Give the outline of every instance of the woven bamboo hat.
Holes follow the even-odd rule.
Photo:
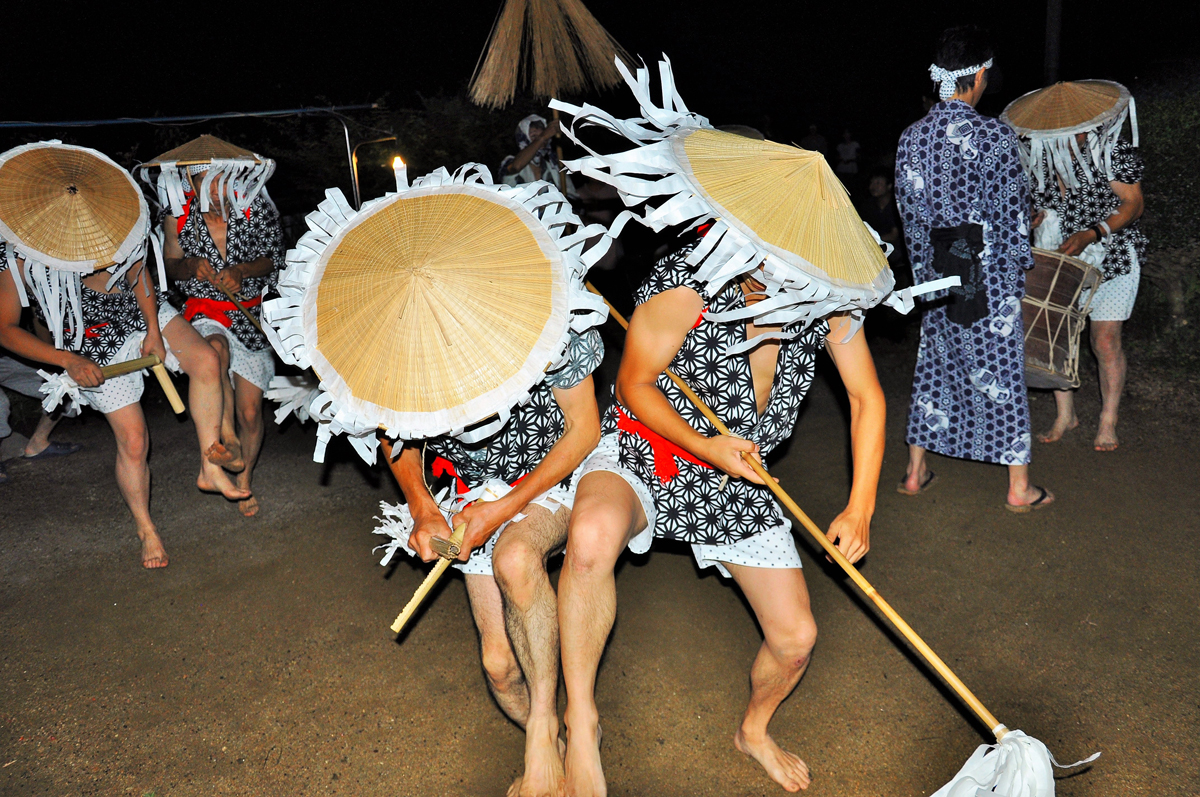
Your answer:
[[[212,135],[205,134],[178,147],[172,149],[143,164],[138,168],[148,168],[169,163],[179,166],[199,165],[210,163],[215,160],[243,160],[261,163],[266,160],[257,154]]]
[[[311,231],[288,256],[288,269],[280,283],[281,298],[264,303],[264,317],[272,329],[268,335],[286,361],[313,368],[335,409],[326,412],[347,428],[386,429],[390,435],[407,439],[454,433],[466,440],[481,439],[504,425],[510,413],[563,357],[571,329],[584,329],[603,320],[602,306],[583,289],[582,276],[608,246],[603,227],[584,228],[561,193],[545,182],[514,187],[493,185],[485,168],[474,165],[453,175],[442,170],[415,182],[413,187],[369,203],[356,213],[335,189],[308,220]],[[583,252],[587,237],[605,241]],[[491,418],[483,427],[463,430]]]
[[[695,278],[715,294],[736,276],[757,269],[755,277],[766,286],[767,298],[742,310],[708,314],[708,318],[721,322],[753,318],[765,324],[783,324],[798,334],[798,328],[837,312],[850,312],[858,320],[866,309],[884,301],[900,309],[912,307],[911,294],[893,295],[894,280],[879,238],[859,218],[846,191],[820,154],[775,142],[758,140],[714,129],[705,117],[690,112],[676,91],[670,61],[660,61],[661,102],[652,99],[648,69],[640,68],[633,76],[619,59],[615,62],[641,107],[642,117],[622,120],[592,105],[576,106],[554,99],[549,105],[574,117],[567,135],[593,154],[564,165],[616,188],[627,207],[646,205],[641,215],[628,210],[612,223],[611,234],[617,236],[627,221],[635,220],[658,231],[674,225],[712,224],[684,262],[695,267]],[[591,125],[611,130],[637,145],[631,150],[610,154],[595,153],[578,139],[576,128]],[[731,355],[762,341],[755,338],[726,352]]]
[[[184,215],[188,196],[193,191],[193,181],[188,174],[189,167],[206,167],[202,183],[196,187],[202,211],[208,212],[210,202],[210,185],[217,184],[223,205],[238,213],[244,213],[260,195],[270,203],[265,186],[275,170],[275,161],[206,133],[139,165],[142,179],[155,189],[159,205],[178,218]],[[157,170],[157,179],[151,176]]]
[[[1122,113],[1129,104],[1131,97],[1126,87],[1114,82],[1099,80],[1086,80],[1073,82],[1060,82],[1048,87],[1031,92],[1010,103],[1001,117],[1021,135],[1056,136],[1076,132],[1082,132],[1105,124]]]
[[[672,151],[697,194],[707,199],[719,216],[781,259],[798,268],[838,284],[869,285],[888,269],[886,257],[859,217],[845,189],[821,154],[776,142],[757,140],[713,129],[689,129],[671,136]]]
[[[91,149],[54,142],[42,142],[16,148],[0,155],[0,235],[24,257],[54,269],[85,273],[123,263],[135,252],[141,252],[148,230],[148,212],[144,199],[131,175],[103,154]]]

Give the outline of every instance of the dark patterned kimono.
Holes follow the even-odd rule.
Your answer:
[[[897,155],[895,189],[916,283],[958,273],[965,284],[925,308],[907,428],[907,442],[949,456],[1008,465],[1027,464],[1030,460],[1031,428],[1024,374],[1024,347],[1021,308],[1025,271],[1033,266],[1028,224],[1029,188],[1020,160],[1016,133],[1001,121],[983,116],[965,102],[955,100],[936,103],[926,117],[910,126],[901,136]]]
[[[656,509],[655,536],[696,544],[727,545],[785,524],[781,511],[768,488],[740,479],[728,479],[722,487],[724,473],[687,455],[671,455],[660,450],[657,460],[652,441],[632,430],[641,425],[631,411],[614,401],[603,422],[603,434],[619,433],[619,464],[636,474],[652,494]],[[727,357],[726,350],[747,340],[745,321],[717,322],[702,317],[687,335],[669,368],[689,385],[734,434],[755,442],[764,457],[792,435],[801,403],[813,379],[817,352],[823,345],[829,327],[823,322],[780,344],[773,386],[764,413],[758,414],[748,352]],[[745,296],[736,281],[731,281],[714,297],[694,278],[695,268],[683,262],[696,243],[692,243],[661,259],[634,296],[638,305],[660,293],[679,287],[691,288],[703,298],[708,312],[725,312],[745,307]],[[713,426],[664,373],[656,382],[680,416],[699,432],[710,437],[718,433]]]
[[[101,366],[108,365],[130,335],[147,331],[147,325],[131,286],[123,282],[113,293],[103,293],[81,285],[80,304],[84,327],[84,337],[81,345],[77,350],[73,345],[74,337],[73,322],[70,317],[64,318],[63,340],[66,348],[91,360]],[[50,324],[34,294],[30,292],[32,311],[39,322],[50,328]],[[9,270],[4,241],[0,243],[0,275]],[[157,298],[160,306],[165,299],[160,294]]]
[[[194,209],[176,222],[180,223],[178,235],[180,245],[186,257],[206,258],[216,271],[269,256],[274,264],[274,270],[265,276],[242,279],[241,293],[247,300],[247,309],[260,319],[259,299],[264,289],[273,288],[284,265],[283,237],[278,212],[272,204],[260,197],[255,199],[246,215],[236,215],[227,221],[226,258],[222,258],[199,211]],[[233,309],[225,315],[231,323],[230,330],[249,351],[261,351],[269,347],[269,343],[240,311]],[[192,277],[175,283],[186,297],[228,302],[227,296],[207,281]]]
[[[1062,190],[1054,177],[1047,181],[1046,189],[1037,196],[1037,208],[1055,210],[1059,217],[1064,240],[1106,219],[1118,209],[1121,202],[1112,189],[1109,181],[1133,185],[1141,183],[1144,167],[1140,156],[1131,144],[1123,140],[1118,140],[1112,154],[1112,177],[1090,177],[1078,163],[1073,164],[1079,187]],[[1140,228],[1138,219],[1112,234],[1103,244],[1106,252],[1102,266],[1105,280],[1130,273],[1134,256],[1140,262],[1144,261],[1148,239]]]
[[[496,434],[475,444],[468,444],[448,435],[432,438],[428,442],[428,450],[435,455],[434,466],[435,476],[447,472],[456,476],[459,481],[458,492],[465,492],[493,478],[511,484],[526,475],[538,465],[562,435],[565,428],[565,417],[553,394],[553,388],[568,389],[577,386],[598,367],[603,358],[603,344],[599,331],[593,328],[579,335],[571,331],[566,363],[555,370],[547,373],[544,381],[532,389],[528,402],[513,410],[509,421]]]

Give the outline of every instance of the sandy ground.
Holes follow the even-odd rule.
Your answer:
[[[255,484],[263,512],[245,521],[229,503],[194,490],[196,446],[191,423],[175,420],[153,386],[147,390],[153,437],[154,511],[172,559],[165,572],[142,572],[131,524],[112,479],[112,435],[98,416],[64,423],[57,437],[87,443],[86,451],[65,461],[10,464],[13,482],[0,490],[0,793],[7,795],[500,795],[521,766],[522,734],[505,720],[485,692],[461,577],[448,579],[404,639],[397,641],[387,627],[424,574],[408,562],[381,569],[371,532],[379,501],[398,497],[390,475],[363,467],[344,444],[332,445],[329,465],[311,462],[312,432],[295,425],[270,432]],[[1096,765],[1058,781],[1060,795],[1197,794],[1198,481],[1192,428],[1131,401],[1125,411],[1122,449],[1106,456],[1090,450],[1095,401],[1084,396],[1085,426],[1061,444],[1037,448],[1033,476],[1060,496],[1056,506],[1026,517],[1003,511],[1005,473],[998,467],[934,458],[940,484],[915,500],[891,492],[904,466],[903,425],[914,345],[879,342],[875,348],[890,403],[889,445],[865,574],[1004,722],[1045,741],[1063,762],[1103,750]],[[684,550],[664,548],[622,562],[618,577],[620,615],[597,685],[611,790],[614,795],[782,795],[730,742],[748,693],[747,671],[761,637],[738,592],[710,571],[700,574]],[[804,539],[801,548],[821,634],[812,668],[774,721],[773,734],[812,765],[814,795],[926,795],[944,783],[987,736]],[[773,470],[821,525],[833,518],[848,494],[847,428],[833,388],[817,383],[790,449]],[[1032,404],[1037,427],[1048,426],[1054,402],[1041,395]]]

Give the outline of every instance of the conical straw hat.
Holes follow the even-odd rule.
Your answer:
[[[762,241],[765,247],[784,261],[804,270],[818,269],[816,276],[847,284],[871,284],[888,268],[887,260],[858,215],[844,187],[819,153],[769,141],[757,140],[713,129],[686,130],[673,136],[673,150],[697,192],[706,198],[725,222]]]
[[[1026,136],[1059,136],[1100,126],[1119,115],[1129,103],[1129,91],[1119,83],[1100,80],[1087,80],[1072,82],[1062,82],[1029,93],[1011,102],[1001,117],[1020,134]]]
[[[261,164],[265,159],[253,152],[208,134],[204,134],[195,139],[168,151],[145,163],[141,164],[139,168],[147,168],[173,162],[177,166],[199,165],[212,162],[214,160],[245,160]]]
[[[51,142],[23,146],[0,155],[0,236],[15,246],[22,256],[52,267],[76,271],[106,268],[125,261],[134,251],[140,251],[148,231],[148,214],[145,202],[131,175],[104,155],[91,149]]]
[[[583,226],[559,191],[545,182],[518,186],[492,185],[486,168],[473,164],[452,176],[443,169],[415,182],[413,187],[374,201],[355,212],[335,188],[308,219],[310,231],[288,255],[288,268],[280,282],[280,298],[263,303],[269,339],[285,361],[315,370],[323,397],[308,402],[352,437],[367,434],[371,461],[376,427],[405,440],[451,433],[471,441],[494,431],[564,357],[572,328],[578,332],[604,320],[602,305],[583,288],[582,275],[607,250],[610,239],[601,225]]]

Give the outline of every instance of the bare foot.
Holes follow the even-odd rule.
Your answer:
[[[255,497],[252,496],[238,502],[238,510],[246,517],[253,517],[259,512],[259,505]]]
[[[220,442],[214,442],[205,453],[205,458],[209,461],[231,472],[237,473],[244,469],[244,463],[239,454],[236,458],[232,451]]]
[[[1099,428],[1096,438],[1094,440],[1094,450],[1101,452],[1109,452],[1114,451],[1118,448],[1119,442],[1115,430],[1115,422],[1109,423],[1102,419]]]
[[[1067,420],[1057,417],[1053,426],[1047,432],[1038,434],[1037,439],[1043,443],[1051,443],[1059,441],[1067,431],[1070,431],[1078,427],[1079,423],[1076,416],[1072,416]]]
[[[155,529],[151,528],[137,531],[142,543],[142,566],[147,569],[154,569],[165,568],[168,564],[168,556],[160,538]]]
[[[764,733],[760,739],[752,742],[740,728],[734,737],[735,748],[753,758],[763,766],[769,776],[789,792],[796,792],[808,787],[811,781],[810,774],[807,765],[797,756],[781,749],[769,735]]]
[[[225,472],[219,467],[214,465],[206,460],[202,460],[201,471],[197,479],[197,486],[201,491],[211,493],[219,493],[229,500],[241,500],[249,498],[251,494],[249,490],[236,486]]]
[[[530,726],[526,732],[525,770],[518,782],[514,782],[515,793],[510,786],[509,797],[561,797],[564,793],[564,767],[558,744],[557,727],[534,727]]]
[[[566,797],[606,797],[607,791],[600,758],[599,748],[601,731],[598,724],[578,724],[573,731],[569,729],[564,765]]]

